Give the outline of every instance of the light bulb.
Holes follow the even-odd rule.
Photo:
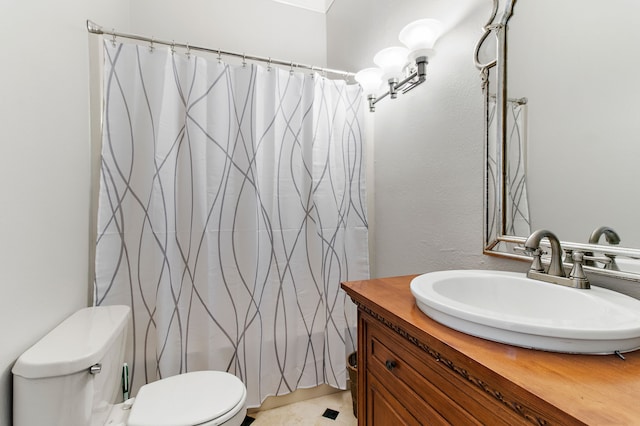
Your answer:
[[[420,56],[432,56],[434,52],[433,48],[435,43],[442,32],[442,23],[435,19],[420,19],[409,24],[402,29],[399,35],[399,40],[410,50],[410,59],[413,60]]]
[[[380,88],[382,84],[382,70],[378,68],[366,68],[356,73],[355,79],[361,86],[365,95],[376,95],[376,93]]]
[[[403,70],[407,62],[407,57],[409,52],[406,47],[392,47],[386,48],[378,52],[374,57],[374,63],[380,67],[383,72],[382,76],[384,80],[400,80],[403,76]]]

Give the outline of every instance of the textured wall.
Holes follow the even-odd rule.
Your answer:
[[[444,269],[497,269],[526,270],[526,264],[489,257],[482,254],[483,180],[483,102],[479,75],[472,60],[474,48],[491,8],[490,0],[469,0],[452,2],[444,0],[336,0],[329,11],[327,23],[328,41],[328,62],[330,66],[357,70],[372,65],[372,57],[379,49],[392,45],[398,45],[397,34],[404,25],[416,19],[430,17],[441,19],[447,29],[436,46],[437,54],[430,61],[426,83],[396,100],[385,99],[376,106],[374,122],[374,166],[373,241],[375,253],[372,262],[372,276],[386,276],[425,272]]]

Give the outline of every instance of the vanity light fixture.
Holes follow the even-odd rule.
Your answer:
[[[399,91],[406,93],[426,80],[426,66],[428,62],[428,57],[435,53],[433,47],[442,31],[442,24],[436,19],[422,19],[413,22],[404,27],[399,34],[399,39],[406,47],[395,46],[383,49],[375,55],[373,61],[379,68],[367,68],[356,73],[355,79],[362,87],[368,98],[370,111],[374,112],[376,103],[387,96],[395,100]],[[386,92],[378,96],[376,94],[383,86],[385,81],[388,88]]]

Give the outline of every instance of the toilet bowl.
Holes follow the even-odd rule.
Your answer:
[[[142,386],[135,397],[123,402],[121,384],[127,331],[130,320],[130,310],[127,306],[90,307],[76,312],[21,355],[12,369],[14,382],[14,426],[52,425],[77,426],[201,426],[215,425],[241,426],[246,414],[246,388],[240,379],[229,373],[218,371],[196,371],[168,377]]]
[[[142,386],[135,398],[114,407],[106,425],[113,426],[178,426],[241,425],[246,414],[246,391],[242,382],[236,377],[227,373],[216,371],[200,371],[177,375]]]

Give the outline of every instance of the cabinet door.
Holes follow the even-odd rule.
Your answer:
[[[365,313],[361,313],[359,324],[359,375],[359,384],[364,387],[359,393],[359,404],[363,405],[360,415],[364,417],[359,419],[362,425],[373,425],[418,424],[431,425],[450,424],[479,425],[483,424],[506,425],[526,424],[527,420],[517,415],[451,371],[446,365],[431,357],[389,328]]]
[[[368,374],[367,380],[369,385],[367,389],[367,420],[366,425],[371,426],[412,425],[420,425],[421,423],[414,418],[409,412],[388,390],[388,389],[379,382],[374,375]]]
[[[365,321],[366,325],[366,344],[365,352],[369,389],[368,402],[375,407],[382,398],[406,425],[414,421],[418,424],[435,425],[458,424],[470,425],[479,424],[474,418],[429,381],[428,376],[424,376],[414,369],[402,342],[393,342],[388,335],[394,332],[374,322]],[[368,417],[373,416],[373,423],[378,422],[376,410],[368,411]]]

